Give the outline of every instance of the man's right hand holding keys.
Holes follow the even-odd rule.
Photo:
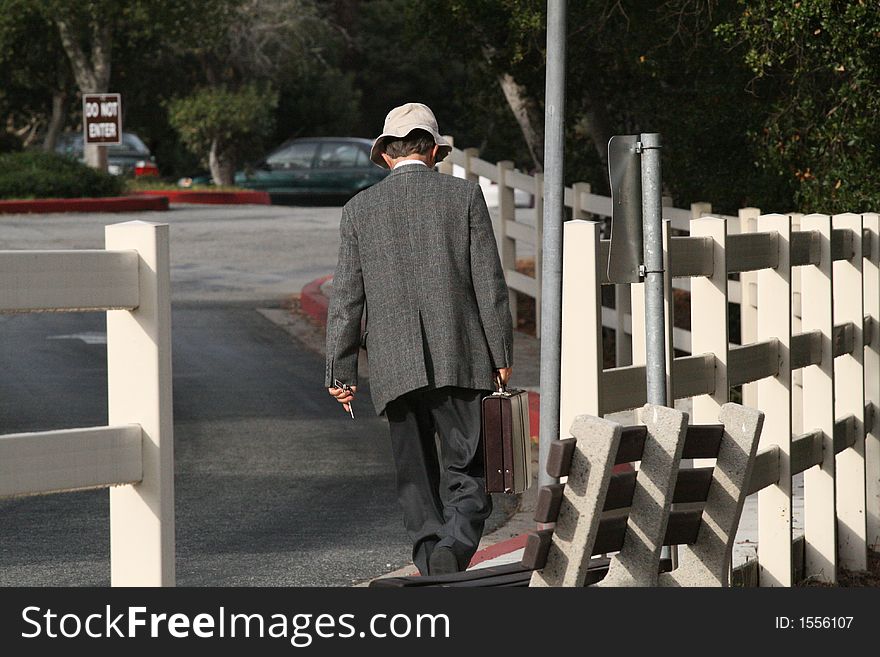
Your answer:
[[[333,396],[337,401],[341,403],[345,411],[350,413],[351,416],[354,417],[351,404],[356,394],[357,386],[348,386],[336,381],[336,386],[328,388],[329,394]]]

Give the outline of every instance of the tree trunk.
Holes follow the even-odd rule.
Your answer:
[[[55,90],[53,93],[51,115],[47,127],[47,131],[42,144],[42,149],[47,152],[54,152],[58,138],[64,126],[64,122],[67,103],[67,92],[63,90]]]
[[[518,123],[533,161],[538,172],[543,171],[544,132],[543,127],[543,113],[535,100],[527,95],[525,87],[521,85],[507,72],[499,76],[499,83],[512,112]]]
[[[214,184],[219,186],[224,185],[228,186],[233,185],[234,181],[235,162],[226,153],[222,151],[216,138],[212,142],[209,157],[209,166]]]
[[[112,32],[108,21],[93,21],[89,41],[91,47],[90,56],[83,50],[79,36],[64,15],[58,15],[53,17],[58,28],[61,41],[70,62],[79,89],[82,94],[97,93],[106,93],[109,87],[111,63]],[[106,147],[93,144],[84,144],[84,156],[87,164],[100,170],[106,171],[107,167]]]
[[[590,138],[601,161],[606,169],[608,165],[607,146],[610,139],[612,137],[605,96],[595,83],[598,81],[592,78],[583,81],[586,88],[584,115],[586,122],[586,134]]]

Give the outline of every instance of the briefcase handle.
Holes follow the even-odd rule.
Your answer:
[[[493,377],[496,390],[492,395],[503,395],[508,396],[512,394],[506,385],[501,381],[500,377],[496,372]]]

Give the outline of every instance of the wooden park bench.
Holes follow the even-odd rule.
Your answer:
[[[578,416],[570,430],[574,437],[555,442],[551,447],[547,465],[548,474],[555,478],[567,477],[566,483],[543,486],[539,491],[535,520],[554,527],[530,533],[521,562],[445,575],[392,577],[373,580],[370,587],[573,586],[728,586],[731,553],[749,483],[764,414],[730,402],[722,406],[718,425],[687,425],[687,414],[673,409],[649,404],[639,410],[642,425],[625,427],[610,421],[587,415]],[[680,459],[716,458],[715,466],[680,470]],[[670,559],[660,558],[663,546],[678,546],[678,565],[673,571]],[[613,473],[614,466],[639,461],[638,471]]]

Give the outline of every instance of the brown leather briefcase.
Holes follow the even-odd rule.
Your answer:
[[[486,473],[486,492],[522,493],[531,486],[532,472],[528,393],[523,390],[509,390],[502,389],[482,399],[482,435]]]

